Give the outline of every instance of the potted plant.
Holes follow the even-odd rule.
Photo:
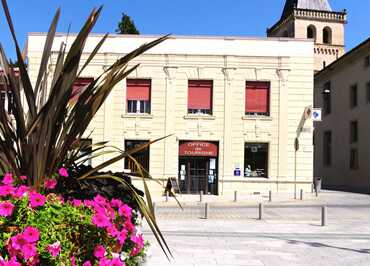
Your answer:
[[[100,172],[106,167],[124,158],[133,159],[131,155],[158,140],[151,141],[147,144],[129,151],[122,151],[118,149],[107,149],[107,142],[91,144],[90,151],[81,155],[80,151],[85,148],[82,139],[89,124],[116,84],[125,78],[139,66],[128,67],[129,61],[165,40],[167,35],[144,45],[119,59],[89,84],[77,92],[73,92],[73,84],[98,52],[108,35],[104,36],[84,63],[80,62],[85,43],[101,12],[101,8],[93,10],[68,50],[64,44],[60,48],[54,72],[48,72],[48,64],[60,14],[59,9],[54,17],[47,36],[36,82],[32,86],[17,40],[6,0],[2,0],[2,4],[15,46],[17,57],[17,70],[10,65],[2,47],[0,49],[1,84],[13,94],[14,104],[10,114],[0,104],[0,265],[137,265],[144,255],[145,245],[140,230],[141,217],[145,218],[166,255],[172,255],[156,223],[149,191],[146,179],[153,179],[136,161],[144,186],[146,199],[130,182],[130,177],[118,173]],[[103,163],[89,168],[82,167],[83,161],[109,152],[113,158]],[[51,84],[47,84],[46,73],[53,76]],[[119,188],[110,192],[106,188],[110,186]],[[77,95],[77,100],[69,100]]]

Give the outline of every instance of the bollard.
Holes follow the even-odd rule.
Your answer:
[[[300,200],[303,200],[303,189],[301,189],[300,192]]]
[[[203,190],[201,190],[200,193],[200,202],[202,202],[203,198]]]
[[[208,219],[209,215],[209,203],[205,203],[204,215],[205,219]]]
[[[322,211],[321,220],[321,226],[326,226],[327,224],[327,208],[326,206],[322,206],[322,210],[321,213]]]
[[[166,202],[170,201],[169,200],[169,191],[166,191]]]
[[[272,202],[272,191],[269,191],[269,202]]]
[[[312,182],[311,187],[311,193],[314,193],[314,184]]]
[[[234,202],[237,202],[237,191],[234,191]]]
[[[152,204],[153,208],[153,213],[155,217],[156,209],[156,204],[154,201]]]
[[[259,203],[259,220],[262,220],[263,216],[263,204],[261,203]]]

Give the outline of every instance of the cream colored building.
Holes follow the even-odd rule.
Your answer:
[[[135,59],[130,65],[140,63],[140,67],[116,87],[89,127],[92,132],[92,142],[109,140],[111,144],[124,149],[126,143],[135,144],[134,140],[146,141],[172,135],[166,139],[150,146],[148,167],[150,174],[164,183],[170,177],[177,178],[183,193],[196,193],[200,190],[219,195],[231,193],[235,190],[245,193],[275,191],[293,191],[296,183],[296,189],[310,190],[313,176],[312,121],[308,121],[300,131],[300,148],[295,157],[294,143],[304,110],[313,104],[313,41],[305,39],[277,38],[203,37],[190,37],[175,36]],[[154,36],[111,35],[95,58],[81,76],[86,78],[95,77],[116,60],[141,44],[153,40]],[[28,38],[28,50],[29,70],[32,80],[35,81],[46,36],[44,33],[31,33]],[[57,34],[49,67],[50,71],[54,70],[57,50],[66,39],[66,34]],[[91,52],[102,36],[93,34],[87,41],[82,63]],[[123,161],[116,164],[112,170],[121,171],[129,165]],[[68,37],[67,51],[76,36]],[[141,92],[134,96],[131,85]],[[158,186],[152,186],[155,190],[163,192]],[[208,97],[207,102],[198,102]],[[102,162],[94,159],[93,164]]]
[[[370,192],[370,165],[368,161],[370,154],[370,144],[369,140],[370,124],[369,120],[370,114],[370,39],[367,40],[315,75],[315,107],[319,107],[323,109],[323,120],[315,125],[315,176],[321,176],[323,179],[323,183],[326,188],[355,191],[360,192]]]
[[[315,60],[314,70],[318,71],[333,62],[345,53],[344,39],[345,25],[347,22],[347,15],[345,10],[338,12],[332,10],[328,0],[286,0],[282,15],[280,19],[277,23],[267,30],[267,35],[271,37],[280,37],[307,38],[314,39],[315,44],[314,48]]]

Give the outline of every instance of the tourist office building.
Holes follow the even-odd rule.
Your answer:
[[[173,36],[134,60],[130,65],[141,64],[136,70],[116,86],[90,125],[87,134],[90,142],[108,141],[113,145],[126,150],[164,136],[168,137],[135,154],[135,158],[145,167],[154,178],[165,184],[168,178],[175,178],[182,193],[199,193],[202,189],[206,194],[223,195],[237,190],[241,193],[288,191],[299,189],[310,190],[313,176],[312,121],[301,124],[305,109],[313,104],[313,73],[314,66],[313,41],[305,39],[221,37],[191,37]],[[86,85],[116,60],[139,46],[156,38],[152,36],[111,35],[75,84],[76,88]],[[44,33],[31,33],[28,38],[27,52],[30,75],[35,83],[46,36]],[[49,66],[50,71],[54,70],[61,43],[67,40],[67,51],[76,35],[57,34]],[[84,52],[82,64],[87,58],[103,35],[93,35],[88,38]],[[130,159],[115,163],[111,170],[131,172],[138,171]],[[107,156],[91,160],[94,165],[110,158]],[[152,190],[162,194],[163,189],[153,182]],[[299,150],[295,153],[294,142],[299,133]]]

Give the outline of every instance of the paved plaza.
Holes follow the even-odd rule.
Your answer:
[[[370,196],[348,193],[323,191],[318,198],[306,193],[303,201],[289,199],[290,195],[274,195],[274,201],[269,203],[264,195],[260,195],[258,200],[255,196],[240,197],[240,202],[232,203],[232,197],[204,197],[204,202],[199,203],[199,197],[193,196],[182,196],[184,211],[176,207],[173,199],[168,202],[161,198],[156,204],[156,216],[161,229],[173,253],[174,259],[168,263],[147,226],[143,228],[146,238],[152,242],[147,265],[271,265],[370,265]],[[321,227],[321,205],[327,205],[327,226]],[[258,202],[264,201],[263,219],[258,221]],[[210,202],[209,219],[204,219],[204,205],[205,201]]]

